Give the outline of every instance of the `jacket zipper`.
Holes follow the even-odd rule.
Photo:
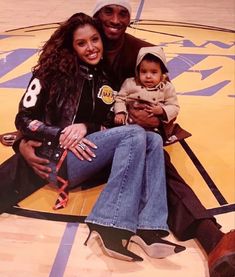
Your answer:
[[[92,117],[95,110],[95,91],[94,82],[95,84],[94,79],[94,75],[92,74],[90,74],[90,77],[92,77],[92,111],[91,115]]]
[[[79,93],[78,101],[77,102],[75,111],[71,124],[74,124],[74,122],[76,118],[77,112],[79,107],[81,96],[83,91],[84,83],[84,78],[83,80],[82,89],[80,95]]]
[[[92,111],[91,116],[93,115],[95,108],[95,95],[94,80],[94,76],[93,74],[89,74],[87,79],[92,81]],[[82,89],[80,94],[79,95],[79,96],[76,107],[74,116],[73,117],[72,123],[70,124],[74,124],[74,122],[76,118],[77,112],[79,107],[81,96],[83,92],[84,82],[84,78],[83,80]]]

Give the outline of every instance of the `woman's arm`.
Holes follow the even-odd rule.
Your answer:
[[[37,140],[41,141],[45,139],[45,138],[53,142],[58,139],[61,129],[57,127],[53,126],[47,126],[43,121],[45,110],[46,101],[47,97],[46,93],[42,89],[40,82],[37,78],[32,78],[25,93],[22,98],[19,105],[19,110],[16,116],[15,123],[17,129],[21,132],[23,136],[29,139]]]
[[[50,139],[54,141],[58,137],[60,129],[52,127],[46,126],[42,121],[45,109],[44,105],[45,101],[45,96],[40,83],[38,79],[33,77],[30,81],[26,91],[21,100],[19,104],[19,110],[16,116],[15,123],[16,127],[20,132],[22,136],[14,145],[13,147],[15,151],[19,151],[29,165],[35,172],[38,175],[42,178],[48,178],[48,173],[52,170],[47,166],[50,160],[39,157],[36,153],[36,149],[40,147],[42,143],[41,142],[46,136]]]

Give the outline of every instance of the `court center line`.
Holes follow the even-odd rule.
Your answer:
[[[181,140],[180,143],[183,148],[190,158],[200,174],[215,197],[218,202],[221,206],[224,205],[228,204],[228,203],[214,182],[211,178],[208,173],[199,160],[188,144],[187,144],[185,140]]]
[[[219,214],[223,214],[231,212],[235,212],[235,203],[233,204],[229,204],[224,206],[208,209],[207,210],[212,216],[219,215]]]
[[[66,227],[57,252],[56,257],[53,264],[49,277],[63,277],[67,264],[75,237],[79,224],[77,223],[67,223]]]
[[[140,19],[144,4],[145,1],[143,0],[141,0],[138,7],[135,19],[135,21],[139,21],[139,19]]]

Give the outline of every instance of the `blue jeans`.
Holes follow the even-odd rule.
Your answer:
[[[70,186],[74,187],[93,176],[99,172],[112,162],[112,169],[108,181],[95,204],[91,212],[86,219],[87,222],[124,229],[136,232],[136,229],[168,230],[167,219],[168,211],[167,206],[166,191],[165,170],[162,140],[160,136],[153,132],[146,132],[142,127],[135,125],[127,125],[106,130],[88,135],[87,138],[97,145],[98,148],[94,151],[97,156],[91,162],[79,160],[72,152],[69,152],[67,157],[68,175]]]

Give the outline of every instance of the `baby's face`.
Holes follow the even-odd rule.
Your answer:
[[[140,64],[139,74],[139,78],[141,83],[144,87],[151,88],[156,87],[154,86],[158,85],[161,80],[162,74],[161,68],[159,63],[153,61],[143,60]]]

